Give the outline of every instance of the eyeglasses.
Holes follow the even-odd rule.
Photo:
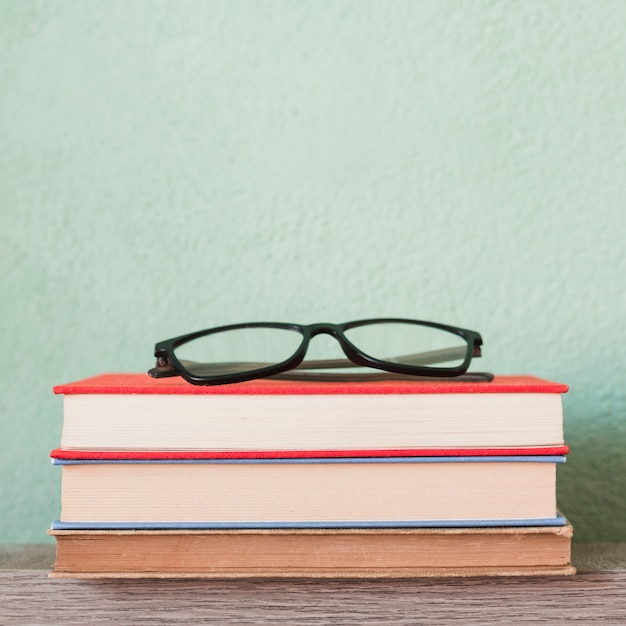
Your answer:
[[[358,380],[389,378],[405,376],[441,379],[451,377],[482,381],[492,380],[493,376],[487,373],[466,374],[472,358],[481,356],[482,339],[478,332],[437,323],[407,319],[386,318],[354,321],[341,324],[324,323],[307,325],[259,322],[230,325],[199,331],[160,342],[155,345],[156,367],[148,372],[154,378],[181,376],[190,383],[200,385],[220,385],[267,377],[286,378],[306,378],[320,380],[346,380],[346,373],[322,373],[313,371],[364,366],[383,371],[377,374],[358,374]],[[336,339],[347,358],[304,360],[312,337],[326,333]]]

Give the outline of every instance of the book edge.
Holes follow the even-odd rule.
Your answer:
[[[108,373],[54,386],[52,391],[58,395],[126,394],[223,395],[336,395],[343,394],[365,395],[374,394],[475,393],[550,393],[565,394],[569,389],[568,385],[526,374],[497,376],[490,382],[458,382],[444,379],[440,382],[426,381],[378,381],[337,383],[333,382],[298,382],[261,379],[230,385],[208,386],[191,385],[180,379],[152,379],[147,374],[133,373]]]
[[[48,528],[47,534],[55,538],[83,536],[90,539],[100,535],[107,536],[111,535],[132,537],[137,536],[186,536],[245,535],[304,536],[349,535],[369,536],[374,535],[393,535],[397,536],[414,535],[432,536],[451,535],[535,535],[542,534],[554,536],[560,536],[571,539],[573,535],[573,527],[569,519],[564,518],[564,525],[514,526],[491,526],[390,528],[276,528],[234,529],[230,528],[212,529],[195,529],[183,528],[155,530],[151,529],[91,529],[73,530]]]
[[[92,521],[88,522],[55,520],[50,527],[51,531],[66,530],[192,530],[282,529],[334,529],[408,528],[461,528],[526,527],[551,526],[562,527],[566,525],[566,519],[560,515],[548,518],[509,519],[427,520],[407,520],[397,521],[379,520],[365,521],[361,520],[333,521],[312,520],[306,521],[274,522],[257,522],[253,521],[231,522],[104,522]]]
[[[458,458],[463,457],[496,457],[565,456],[570,452],[569,446],[562,445],[558,446],[501,448],[419,448],[391,449],[311,450],[142,450],[81,450],[57,448],[50,451],[50,457],[53,461],[110,460],[136,459],[141,460],[211,460],[278,459],[333,458],[342,459],[347,458],[442,457]]]
[[[201,579],[278,578],[415,578],[472,577],[502,576],[511,577],[538,576],[566,576],[576,574],[576,569],[571,565],[563,566],[535,566],[526,568],[514,567],[431,568],[415,568],[363,570],[343,570],[323,571],[317,570],[287,571],[279,569],[230,571],[226,570],[214,572],[92,572],[60,572],[53,570],[48,574],[49,578],[87,579],[106,578],[118,579],[127,578],[174,578]]]

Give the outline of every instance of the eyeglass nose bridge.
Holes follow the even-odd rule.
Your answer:
[[[309,338],[312,338],[318,335],[323,334],[327,334],[332,336],[336,338],[342,337],[342,331],[340,325],[328,323],[315,323],[317,324],[312,324],[305,327],[308,332]]]
[[[336,339],[345,355],[349,360],[358,365],[366,366],[370,365],[369,360],[363,358],[360,354],[351,344],[346,338],[343,331],[343,325],[328,323],[317,323],[305,327],[305,353],[308,349],[309,341],[316,336],[324,334],[329,335]]]

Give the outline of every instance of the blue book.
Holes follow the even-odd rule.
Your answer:
[[[108,460],[96,459],[69,460],[52,459],[62,470],[62,518],[53,524],[53,530],[106,529],[182,529],[353,528],[498,527],[503,526],[558,526],[566,524],[556,507],[556,467],[565,461],[565,456],[455,456],[441,457],[342,458],[181,460],[135,459]]]

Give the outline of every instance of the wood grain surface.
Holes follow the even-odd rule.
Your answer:
[[[566,578],[494,578],[394,580],[365,581],[361,580],[243,580],[239,581],[203,580],[109,580],[79,581],[48,579],[46,570],[5,570],[0,572],[0,622],[3,626],[24,625],[147,624],[155,625],[170,624],[351,624],[438,625],[458,622],[469,625],[510,624],[626,624],[626,571],[588,573]]]

